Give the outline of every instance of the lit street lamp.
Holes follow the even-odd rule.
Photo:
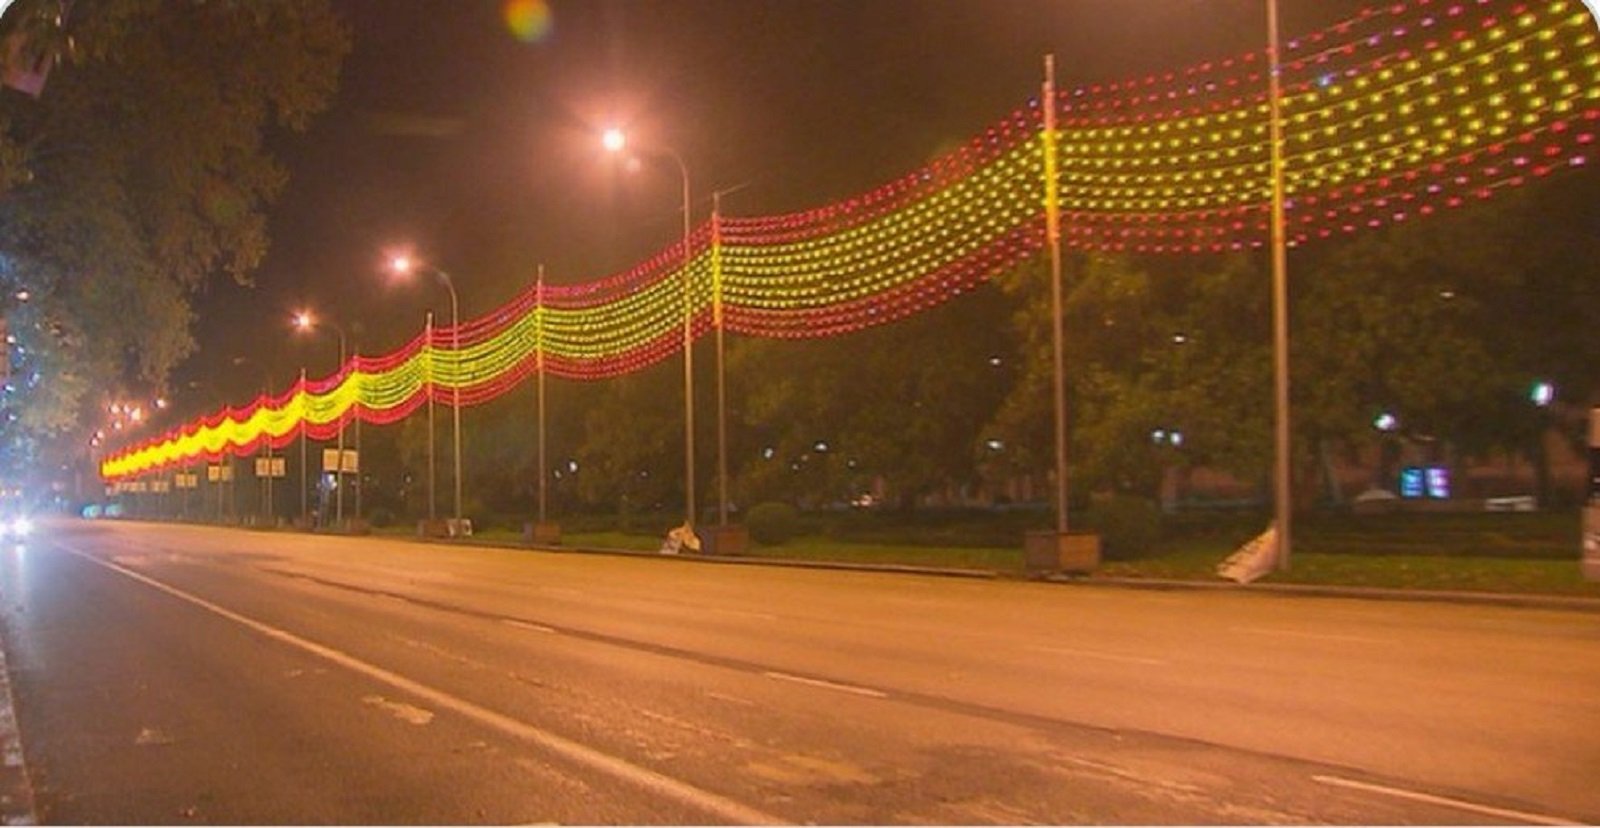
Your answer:
[[[459,303],[457,292],[450,275],[441,269],[416,260],[408,256],[402,255],[391,258],[390,270],[397,275],[406,276],[419,269],[431,271],[447,289],[451,301],[452,321],[452,357],[458,369],[452,387],[454,463],[454,512],[456,532],[460,532],[463,524],[462,503],[462,449],[460,388],[462,377],[459,367],[461,358],[460,338]],[[433,462],[430,452],[430,477]],[[432,487],[430,483],[430,504],[432,500]],[[428,399],[433,399],[431,386]],[[430,520],[434,517],[430,509]],[[430,441],[432,432],[430,421]],[[430,386],[432,379],[430,370]]]
[[[690,239],[692,230],[690,178],[687,166],[680,154],[667,147],[656,146],[651,149],[656,154],[670,159],[676,166],[681,177],[683,223],[682,254],[685,430],[685,527],[692,532],[695,521],[695,454],[693,376],[693,315],[690,273],[692,253]],[[606,129],[601,138],[605,150],[615,153],[622,151],[627,143],[626,135],[618,128]]]
[[[273,506],[273,488],[272,467],[273,450],[270,435],[265,435],[263,439],[267,464],[267,473],[264,479],[265,505],[265,517],[270,525],[276,525],[275,513]],[[255,363],[263,369],[263,391],[265,399],[270,400],[272,393],[272,384],[270,372],[265,366],[259,363]],[[232,363],[237,367],[253,361],[248,357],[240,355],[233,358]],[[160,399],[156,401],[158,408],[166,408],[165,400]]]
[[[309,311],[301,311],[295,315],[293,321],[296,328],[303,332],[315,330],[320,327],[332,330],[336,334],[338,341],[338,361],[336,373],[344,370],[347,357],[347,338],[342,327],[330,321],[315,319]],[[335,468],[335,492],[336,505],[335,526],[343,528],[343,504],[344,422],[342,416],[338,426],[336,445],[337,449]]]

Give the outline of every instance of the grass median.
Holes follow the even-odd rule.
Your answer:
[[[1579,520],[1575,511],[1526,514],[1408,514],[1375,516],[1315,515],[1297,520],[1293,569],[1267,576],[1262,582],[1403,589],[1542,594],[1600,598],[1600,583],[1585,582],[1579,566]],[[1039,516],[969,513],[905,517],[892,515],[808,516],[801,535],[779,545],[753,544],[748,557],[860,564],[878,564],[983,570],[1010,577],[1022,575],[1021,537]],[[1266,526],[1267,518],[1253,515],[1186,515],[1164,518],[1159,535],[1150,547],[1132,555],[1111,553],[1092,577],[1171,579],[1220,582],[1214,571],[1223,559]],[[564,538],[564,547],[653,551],[662,545],[664,532],[610,530],[603,519],[575,520]],[[512,531],[483,533],[482,541],[517,542],[521,536]]]
[[[1600,598],[1600,584],[1584,580],[1579,564],[1579,534],[1577,513],[1552,512],[1531,514],[1409,514],[1373,516],[1327,515],[1307,517],[1298,523],[1292,570],[1267,576],[1263,582],[1404,589],[1567,595]],[[891,543],[896,530],[885,522],[854,533],[834,527],[830,534],[808,534],[777,545],[754,545],[751,557],[976,569],[1011,575],[1022,574],[1021,531],[979,516],[967,522],[903,527],[901,531],[918,542]],[[1216,565],[1265,526],[1266,518],[1249,516],[1197,516],[1168,521],[1154,546],[1134,556],[1111,556],[1102,565],[1094,577],[1219,581]],[[568,544],[649,550],[660,547],[659,537],[610,532],[569,535]],[[993,534],[1011,531],[1017,543],[1003,546]],[[928,542],[942,536],[958,539],[956,543]]]

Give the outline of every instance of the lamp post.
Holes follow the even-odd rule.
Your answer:
[[[273,506],[272,471],[273,448],[270,435],[265,435],[263,439],[267,463],[267,472],[264,478],[265,505],[264,516],[270,525],[276,523]],[[270,401],[272,384],[270,370],[258,362],[256,364],[263,369],[263,386],[264,399]],[[233,357],[232,362],[237,367],[253,361],[248,357],[242,355]]]
[[[1281,100],[1281,55],[1278,10],[1278,0],[1267,0],[1267,23],[1268,27],[1271,197],[1272,296],[1273,303],[1275,426],[1274,501],[1278,548],[1277,567],[1282,570],[1290,569],[1292,504],[1290,449],[1287,265],[1282,105]]]
[[[295,327],[302,331],[311,331],[322,327],[331,330],[336,334],[338,342],[338,364],[335,373],[343,371],[346,363],[347,349],[347,339],[343,329],[336,324],[326,320],[318,320],[308,311],[300,311],[293,319]],[[343,528],[343,490],[342,471],[344,452],[344,424],[342,416],[337,430],[335,474],[336,505],[335,526]]]
[[[685,527],[692,531],[695,520],[695,453],[693,375],[693,308],[690,271],[692,252],[690,240],[692,230],[690,178],[687,166],[680,154],[670,148],[657,146],[653,148],[654,153],[672,160],[681,176],[683,225],[682,255],[685,428]],[[610,152],[620,152],[627,144],[626,134],[615,128],[604,131],[601,144]]]
[[[460,388],[462,383],[460,336],[459,303],[458,295],[451,276],[443,270],[407,256],[395,256],[390,263],[390,268],[396,275],[407,275],[420,268],[433,273],[446,288],[450,297],[452,317],[452,358],[457,368],[452,387],[454,466],[454,512],[455,524],[459,532],[462,524],[462,448]],[[433,508],[430,502],[430,520],[433,520]],[[431,324],[429,341],[431,347]],[[430,500],[432,487],[430,483]],[[432,396],[430,387],[430,401]]]
[[[301,500],[301,522],[302,528],[309,529],[308,474],[307,442],[309,438],[307,417],[302,409],[300,419],[300,450],[301,484],[300,488]],[[301,368],[297,388],[299,394],[303,397],[306,392],[306,383],[307,375],[306,368]]]

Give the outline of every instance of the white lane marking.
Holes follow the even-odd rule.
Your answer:
[[[705,691],[705,695],[709,698],[716,700],[741,706],[750,707],[756,706],[754,702],[741,698],[712,691]]]
[[[881,691],[868,688],[805,677],[773,671],[767,671],[762,674],[769,678],[786,681],[873,698],[887,698],[887,694]]]
[[[173,744],[176,740],[170,735],[157,729],[146,727],[141,730],[134,740],[135,746],[156,746]]]
[[[555,628],[543,625],[516,619],[499,619],[502,624],[520,629],[528,630],[548,634],[554,634],[558,632]]]
[[[1119,662],[1152,666],[1166,665],[1167,660],[1073,648],[1046,646],[1029,646],[1030,650],[1064,655],[1079,656]]]
[[[380,695],[367,695],[362,698],[363,703],[383,710],[396,718],[414,725],[421,726],[429,724],[434,719],[434,713],[423,708],[401,702],[392,701]]]
[[[1308,632],[1270,628],[1248,627],[1233,627],[1233,631],[1262,635],[1271,635],[1344,642],[1374,644],[1383,644],[1388,642],[1381,639],[1367,637],[1337,634]]]
[[[778,621],[778,616],[770,613],[709,607],[700,607],[701,611],[723,615],[771,621]]]
[[[1584,823],[1562,818],[1491,806],[1398,788],[1356,781],[1334,776],[1314,775],[1311,779],[1323,784],[1354,789],[1473,812],[1517,822],[1557,826],[1580,825]]]
[[[19,726],[15,712],[3,642],[0,642],[0,756],[3,760],[7,787],[0,810],[0,815],[8,825],[38,825],[34,796],[24,754]]]
[[[491,710],[334,649],[238,613],[187,592],[61,543],[63,550],[152,587],[279,642],[304,651],[510,736],[539,746],[570,761],[614,777],[664,797],[735,823],[768,825],[783,823],[782,819],[736,801],[642,767]]]

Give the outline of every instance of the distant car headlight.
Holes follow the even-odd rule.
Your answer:
[[[24,537],[30,534],[33,530],[33,524],[27,517],[19,517],[10,522],[8,529],[11,535],[15,537]]]

